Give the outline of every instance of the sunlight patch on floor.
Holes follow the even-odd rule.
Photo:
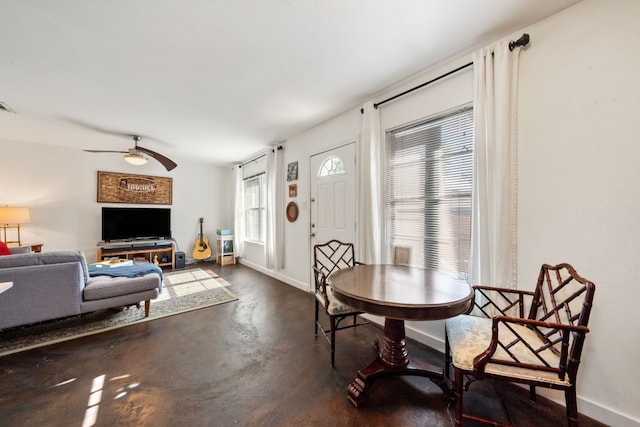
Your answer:
[[[70,383],[76,381],[77,378],[70,378],[70,379],[60,382],[54,385],[53,387],[59,387]]]
[[[168,300],[177,296],[184,296],[213,289],[222,286],[227,286],[230,284],[213,272],[206,272],[202,270],[194,270],[176,274],[174,273],[169,277],[165,278],[166,282],[163,291],[155,300],[158,301]]]
[[[87,407],[83,421],[82,427],[90,427],[96,424],[99,407],[102,398],[102,394],[104,385],[105,376],[104,374],[93,378],[92,385],[90,391]]]

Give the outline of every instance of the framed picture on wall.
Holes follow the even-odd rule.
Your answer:
[[[97,182],[98,186],[97,191],[97,202],[102,203],[120,203],[143,204],[172,204],[172,178],[168,177],[161,177],[135,174],[98,171]]]
[[[298,179],[298,162],[296,161],[297,162],[292,162],[288,164],[287,173],[287,181],[294,181]]]

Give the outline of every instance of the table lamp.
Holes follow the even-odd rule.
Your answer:
[[[0,223],[4,234],[3,239],[6,244],[15,243],[19,246],[21,245],[20,232],[20,224],[30,223],[29,209],[22,207],[12,207],[6,206],[4,207],[0,207]],[[7,228],[13,228],[17,229],[17,240],[13,240],[11,241],[7,240]]]

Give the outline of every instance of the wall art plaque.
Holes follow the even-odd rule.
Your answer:
[[[97,202],[108,203],[154,204],[159,204],[172,205],[172,178],[141,175],[126,173],[121,173],[98,171],[98,175]]]

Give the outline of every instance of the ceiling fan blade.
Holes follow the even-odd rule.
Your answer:
[[[125,137],[130,139],[135,136],[129,133],[103,128],[95,125],[78,120],[71,118],[64,117],[64,120],[75,125],[86,129],[105,134],[115,136],[121,137]]]
[[[168,172],[175,168],[177,164],[168,158],[156,152],[146,148],[136,145],[136,150],[144,153],[152,157],[162,164]]]
[[[70,123],[83,128],[93,131],[109,135],[121,137],[125,137],[129,139],[135,139],[137,137],[141,139],[153,140],[159,143],[167,146],[171,146],[172,144],[164,140],[146,135],[136,134],[99,127],[99,126],[72,118],[66,117],[62,117],[62,119]]]
[[[114,150],[92,150],[86,149],[82,151],[93,153],[128,153],[128,151]]]
[[[165,167],[167,171],[173,170],[177,165],[175,162],[163,155],[152,150],[138,146],[138,142],[142,139],[142,136],[135,134],[127,134],[129,133],[115,131],[103,128],[71,118],[64,119],[78,126],[98,132],[110,135],[127,137],[133,139],[134,143],[134,147],[131,149],[139,152],[144,153],[155,159]],[[102,150],[83,150],[85,151],[95,153],[127,153],[130,151]]]

